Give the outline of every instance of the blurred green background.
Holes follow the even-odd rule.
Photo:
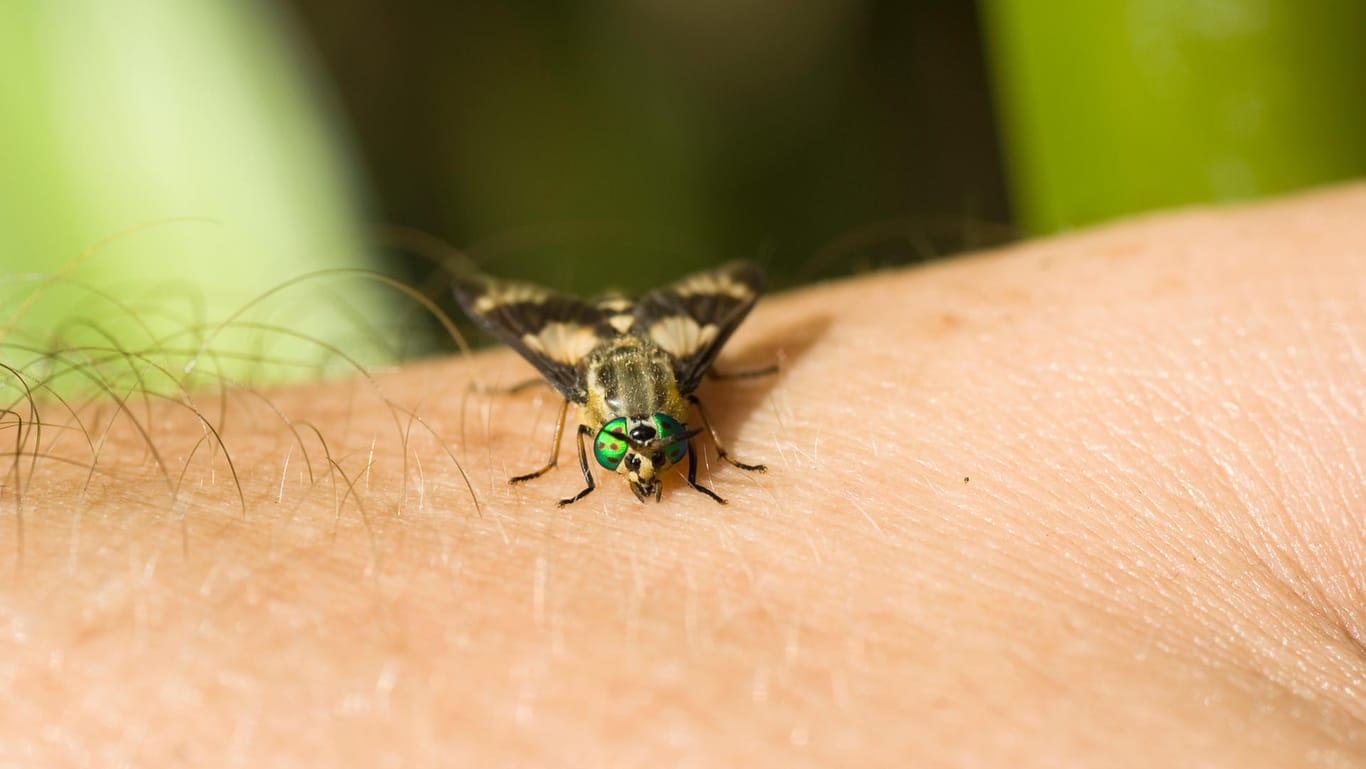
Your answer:
[[[429,350],[410,300],[355,275],[328,273],[284,288],[252,305],[230,332],[216,324],[291,278],[331,268],[372,267],[410,282],[440,286],[431,261],[402,252],[385,224],[403,225],[446,240],[496,274],[532,278],[576,292],[648,288],[692,269],[739,257],[763,260],[778,286],[927,258],[1161,206],[1249,198],[1366,173],[1366,71],[1356,47],[1366,31],[1366,4],[1344,0],[1132,0],[1104,2],[849,0],[601,0],[577,3],[182,0],[18,0],[7,4],[0,44],[0,360],[21,365],[34,348],[177,350],[177,367],[211,349],[220,376],[272,377],[316,370],[340,345],[366,362]]]
[[[358,138],[384,217],[453,239],[498,272],[536,278],[580,292],[598,291],[607,283],[645,289],[687,271],[736,258],[764,258],[780,284],[959,249],[980,239],[1000,240],[1009,222],[978,19],[970,3],[752,0],[697,2],[647,0],[562,4],[526,0],[492,3],[409,3],[398,9],[360,0],[295,0],[295,7],[331,74]]]

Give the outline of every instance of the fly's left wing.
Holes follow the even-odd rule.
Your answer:
[[[453,277],[453,291],[456,299],[468,316],[486,331],[518,352],[540,372],[566,399],[579,403],[586,402],[587,395],[578,364],[595,348],[614,334],[608,321],[612,310],[531,283],[497,279],[478,273],[470,272]]]
[[[634,308],[635,321],[630,333],[648,338],[674,357],[675,374],[680,391],[685,394],[695,390],[724,344],[753,307],[763,290],[765,276],[757,265],[747,262],[734,262],[716,269],[691,275],[669,286],[653,291],[640,299]]]

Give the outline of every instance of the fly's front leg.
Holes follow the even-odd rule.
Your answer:
[[[526,474],[513,477],[509,480],[509,484],[516,484],[539,477],[557,465],[561,439],[566,417],[569,401],[565,400],[562,404],[556,423],[550,456],[546,464],[536,471]]]
[[[689,394],[687,398],[697,409],[700,416],[717,449],[719,457],[732,465],[744,470],[762,473],[767,471],[766,465],[760,464],[748,464],[740,462],[730,457],[711,424],[705,409],[700,401],[695,395]]]
[[[573,497],[560,500],[558,506],[563,507],[573,503],[584,497],[593,491],[596,485],[590,470],[584,445],[584,437],[591,435],[588,427],[581,424],[578,429],[577,435],[578,441],[578,450],[581,468],[587,486]]]
[[[708,488],[699,484],[696,480],[697,464],[697,455],[691,441],[689,441],[688,451],[689,461],[689,465],[686,479],[689,485],[696,490],[705,494],[720,504],[727,504],[727,501]]]

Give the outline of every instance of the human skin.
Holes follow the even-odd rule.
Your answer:
[[[1366,373],[1366,185],[1241,207],[1166,214],[906,270],[873,274],[764,299],[717,364],[733,370],[781,362],[776,378],[705,383],[700,394],[737,459],[768,463],[763,476],[718,463],[708,443],[700,479],[730,501],[723,507],[669,476],[661,504],[640,504],[622,481],[596,469],[599,489],[563,510],[554,503],[582,488],[570,430],[556,471],[516,488],[504,480],[543,462],[557,403],[548,391],[496,396],[474,388],[520,382],[531,370],[508,350],[415,363],[364,377],[273,391],[198,395],[193,401],[223,440],[220,448],[186,405],[157,400],[119,412],[108,397],[81,409],[82,425],[49,402],[40,457],[11,469],[0,503],[15,523],[0,534],[10,576],[0,583],[0,766],[1200,766],[1267,767],[1366,765]]]

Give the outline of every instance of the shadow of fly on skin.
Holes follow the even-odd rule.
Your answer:
[[[590,438],[596,463],[623,476],[638,500],[662,497],[661,472],[687,458],[687,484],[721,504],[726,500],[696,481],[697,457],[692,440],[706,429],[723,460],[746,471],[766,472],[766,466],[733,460],[720,442],[695,391],[729,337],[748,314],[763,291],[764,272],[751,262],[736,262],[690,276],[637,298],[613,294],[586,301],[535,284],[496,278],[469,270],[452,276],[455,299],[475,323],[524,357],[564,399],[558,414],[550,456],[542,468],[510,479],[513,484],[536,479],[557,465],[560,443],[570,404],[577,406],[580,423],[577,432],[579,463],[587,487],[558,505],[572,504],[596,489],[584,440]],[[712,374],[713,378],[734,379],[775,373],[775,367],[735,374]],[[695,407],[703,427],[690,428],[687,421],[690,406]]]

